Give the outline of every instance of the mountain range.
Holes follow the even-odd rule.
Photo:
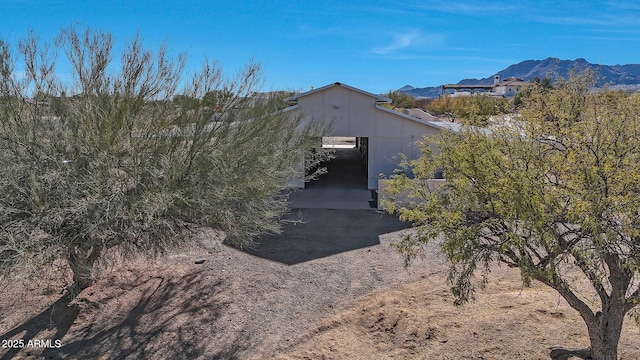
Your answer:
[[[551,57],[543,60],[527,60],[510,66],[496,73],[502,79],[513,77],[521,78],[525,81],[531,81],[536,78],[551,78],[554,82],[560,78],[567,78],[571,70],[581,71],[588,68],[597,70],[600,78],[598,86],[607,85],[615,89],[623,89],[633,91],[640,91],[640,64],[614,65],[599,65],[590,63],[584,59],[580,58],[575,60],[563,60]],[[418,98],[437,98],[441,93],[441,86],[417,88],[410,85],[406,85],[398,90]],[[494,75],[481,79],[463,79],[457,83],[463,85],[484,84],[492,84]]]

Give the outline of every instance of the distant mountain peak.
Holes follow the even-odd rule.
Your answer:
[[[562,60],[558,58],[550,57],[542,60],[526,60],[516,64],[511,65],[489,77],[481,79],[464,79],[458,82],[458,84],[472,85],[477,84],[489,84],[493,83],[495,74],[499,76],[501,80],[511,77],[521,78],[525,81],[531,81],[536,78],[550,78],[555,81],[561,78],[567,78],[571,70],[581,71],[587,68],[592,68],[597,70],[601,78],[599,84],[632,89],[640,87],[640,64],[616,65],[598,65],[589,63],[585,58],[578,58],[574,60]],[[399,90],[418,98],[434,98],[439,96],[442,88],[438,86],[420,88],[414,88],[407,85]],[[412,89],[404,89],[410,87]]]

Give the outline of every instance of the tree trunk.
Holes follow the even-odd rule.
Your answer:
[[[611,298],[608,306],[603,306],[603,312],[599,312],[592,316],[590,320],[585,319],[587,325],[591,346],[591,356],[593,360],[617,360],[618,344],[621,334],[625,311],[623,304],[620,300]]]
[[[97,252],[92,250],[88,255],[72,253],[68,256],[68,262],[72,271],[74,284],[72,285],[80,290],[85,289],[90,286],[93,285],[94,281],[92,276],[94,264],[98,257]]]
[[[614,277],[609,278],[613,288],[610,295],[603,291],[599,293],[601,301],[602,309],[594,314],[590,307],[575,295],[562,279],[556,273],[551,281],[542,277],[538,278],[559,292],[572,308],[578,311],[587,326],[590,342],[590,351],[592,360],[617,360],[618,344],[620,337],[625,314],[629,310],[625,308],[625,297],[624,297],[626,286],[622,286],[618,278]]]

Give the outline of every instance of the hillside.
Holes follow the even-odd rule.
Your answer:
[[[598,70],[601,77],[600,85],[609,85],[615,88],[634,90],[640,90],[640,64],[614,65],[603,65],[593,64],[581,58],[574,60],[561,60],[557,58],[549,58],[542,60],[527,60],[510,66],[496,73],[502,79],[510,77],[516,77],[521,78],[526,81],[530,81],[536,78],[543,78],[547,77],[556,80],[560,78],[566,78],[571,70],[575,69],[579,71],[588,68],[592,68]],[[433,98],[439,96],[441,90],[440,86],[417,88],[408,85],[399,90],[416,97],[420,97]],[[493,74],[492,76],[480,79],[464,79],[458,82],[458,84],[472,85],[475,84],[491,84],[493,81]]]

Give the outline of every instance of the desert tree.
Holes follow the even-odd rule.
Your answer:
[[[134,36],[116,59],[111,34],[90,29],[80,30],[69,26],[54,39],[47,42],[31,32],[14,48],[7,41],[0,41],[0,247],[0,268],[4,275],[17,266],[26,266],[34,271],[61,259],[70,265],[75,286],[84,288],[92,284],[94,266],[107,250],[115,248],[126,254],[141,252],[153,254],[190,242],[192,231],[206,226],[224,231],[227,242],[240,247],[252,245],[257,236],[280,231],[280,218],[286,211],[288,185],[306,157],[308,167],[313,168],[328,156],[320,150],[309,152],[316,138],[325,134],[326,127],[319,123],[302,126],[301,119],[282,112],[281,98],[255,95],[263,85],[263,75],[259,65],[251,61],[234,75],[225,75],[218,64],[206,59],[197,73],[186,73],[186,54],[171,55],[164,44],[156,50],[147,49],[139,35]]]
[[[389,90],[384,96],[392,100],[390,104],[383,104],[383,106],[393,109],[412,108],[416,107],[416,101],[414,97],[402,91],[398,90]]]
[[[476,94],[478,95],[453,97],[446,95],[441,96],[441,97],[430,102],[427,107],[429,111],[438,115],[446,115],[453,121],[471,125],[482,126],[487,126],[490,116],[508,113],[510,111],[509,100],[502,98],[496,98],[488,96],[484,94]]]
[[[417,231],[395,245],[408,262],[419,253],[423,244],[441,237],[443,251],[450,262],[449,280],[458,305],[472,298],[476,282],[471,280],[478,269],[485,277],[493,263],[519,268],[524,286],[536,280],[556,290],[583,319],[588,329],[591,359],[617,359],[618,344],[625,316],[637,314],[640,299],[640,134],[640,99],[637,95],[603,90],[594,91],[595,77],[589,73],[573,74],[568,80],[560,81],[552,88],[533,86],[520,111],[518,121],[490,132],[467,126],[457,134],[445,132],[441,137],[425,142],[423,157],[405,166],[412,170],[411,176],[402,171],[392,178],[389,185],[391,196],[386,205],[390,211],[413,223]],[[436,187],[428,180],[436,168],[442,168],[447,184]],[[589,284],[586,288],[578,283]]]
[[[511,105],[516,108],[520,107],[523,103],[525,98],[529,96],[531,91],[531,87],[539,89],[545,90],[553,88],[554,84],[553,80],[549,77],[545,77],[541,79],[537,76],[529,84],[525,84],[522,90],[516,93],[511,102]]]

